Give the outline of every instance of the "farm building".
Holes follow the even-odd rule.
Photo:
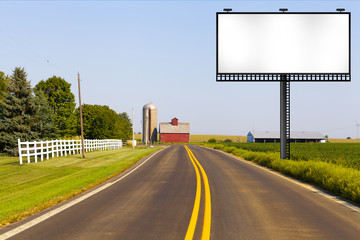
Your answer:
[[[178,118],[174,118],[169,122],[161,122],[159,125],[160,142],[190,142],[190,123],[184,122],[178,122]]]
[[[252,132],[250,131],[247,135],[247,142],[258,142],[262,143],[275,142],[280,142],[280,132],[272,131],[260,131]],[[310,132],[303,131],[299,132],[290,132],[290,142],[325,142],[326,140],[325,136],[319,132]]]

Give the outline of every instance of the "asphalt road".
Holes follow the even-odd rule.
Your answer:
[[[188,150],[182,145],[175,145],[162,150],[148,160],[139,161],[140,166],[130,174],[120,180],[130,169],[111,181],[118,181],[107,188],[39,223],[11,237],[10,239],[166,239],[200,239],[208,236],[212,239],[318,239],[360,239],[360,213],[270,172],[243,161],[217,151],[191,145]],[[57,209],[53,208],[0,230],[0,239],[4,239],[4,232],[11,230],[14,232],[23,226]],[[60,205],[65,206],[67,202]]]

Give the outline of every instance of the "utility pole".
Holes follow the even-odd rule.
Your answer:
[[[82,157],[85,158],[85,152],[84,141],[83,126],[82,109],[81,97],[80,82],[80,75],[78,72],[78,82],[79,98],[79,103],[80,117],[81,133],[82,152]]]
[[[132,108],[132,134],[133,132],[132,137],[132,146],[134,150],[134,108]]]

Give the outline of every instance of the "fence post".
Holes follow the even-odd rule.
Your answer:
[[[26,146],[27,158],[29,164],[30,162],[30,153],[29,146],[29,142],[26,142]]]
[[[41,139],[40,143],[41,151],[40,149],[41,157],[41,161],[43,161],[43,142]]]
[[[53,140],[51,140],[51,144],[52,154],[52,158],[54,158],[55,151],[54,144],[55,141]]]
[[[34,149],[35,159],[35,163],[37,163],[37,143],[35,140],[34,145]]]
[[[59,157],[59,153],[58,149],[59,151],[58,146],[58,140],[54,140],[54,144],[55,142],[54,147],[56,146],[56,153],[57,157]]]
[[[61,157],[64,155],[63,150],[63,140],[59,140],[60,142],[60,153]]]
[[[46,143],[46,149],[47,157],[47,161],[49,158],[49,140],[47,140]]]
[[[75,154],[76,145],[75,140],[72,140],[73,152],[74,156],[76,153]]]
[[[23,164],[22,158],[22,154],[21,143],[20,139],[18,139],[18,144],[19,154],[20,164]]]

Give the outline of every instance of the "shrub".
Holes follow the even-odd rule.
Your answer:
[[[216,143],[218,141],[214,138],[210,138],[208,141],[208,143]]]
[[[216,144],[213,148],[215,149],[222,150],[224,147],[224,145],[220,144]]]

